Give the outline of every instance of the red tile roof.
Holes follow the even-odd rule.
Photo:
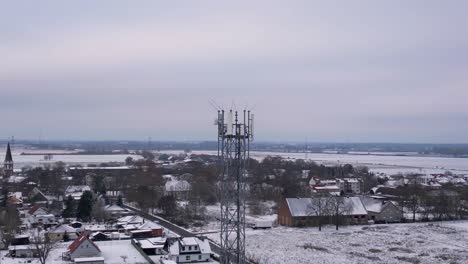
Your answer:
[[[33,214],[39,209],[42,207],[39,205],[35,205],[31,207],[28,212],[32,215]]]
[[[85,241],[87,240],[100,252],[101,252],[100,250],[94,242],[88,238],[88,236],[87,232],[83,232],[78,238],[74,240],[74,241],[68,248],[69,252],[72,253]]]

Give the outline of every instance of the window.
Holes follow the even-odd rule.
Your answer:
[[[192,250],[192,247],[190,245],[188,250]]]
[[[190,260],[190,256],[186,256],[186,260]]]
[[[202,258],[202,256],[200,255],[198,255],[198,259],[201,260]]]
[[[198,246],[194,246],[194,250],[198,250]]]
[[[182,246],[182,251],[185,251],[185,246]]]

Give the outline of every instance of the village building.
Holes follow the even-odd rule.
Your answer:
[[[149,256],[153,256],[157,255],[158,256],[167,254],[167,253],[164,249],[166,242],[166,238],[160,237],[156,238],[140,239],[133,239],[132,242],[135,246],[139,247],[145,254]]]
[[[87,232],[84,232],[76,239],[73,242],[68,248],[68,251],[64,253],[64,257],[73,261],[77,259],[95,257],[100,257],[101,255],[101,251],[98,247],[93,241],[89,239],[87,235],[88,235]]]
[[[395,202],[378,199],[370,197],[360,197],[361,200],[364,206],[367,211],[369,216],[369,220],[373,220],[376,223],[392,223],[399,222],[403,219],[404,215],[403,216],[403,211]]]
[[[62,224],[53,229],[47,233],[47,237],[52,241],[61,241],[74,240],[77,238],[77,234],[76,229],[66,224]]]
[[[208,239],[205,238],[191,237],[177,239],[169,243],[168,248],[169,253],[167,258],[174,261],[177,263],[206,262],[209,261],[211,257],[211,248]]]
[[[34,205],[28,210],[27,215],[27,219],[30,225],[32,226],[36,226],[41,225],[47,227],[51,226],[52,225],[56,225],[57,223],[56,217],[52,214],[50,214],[46,208],[42,207],[39,205]]]
[[[122,207],[117,205],[111,204],[112,205],[107,205],[104,207],[104,211],[108,214],[108,216],[115,219],[118,218],[132,214],[130,211]]]
[[[358,178],[342,178],[331,180],[323,180],[316,178],[312,177],[309,182],[310,187],[313,192],[321,193],[340,194],[346,194],[351,193],[356,194],[360,194],[362,190],[362,180]]]
[[[7,148],[4,163],[3,174],[4,172],[4,180],[8,178],[13,175],[14,171],[14,164],[11,151],[10,144],[8,141]]]
[[[150,221],[146,221],[146,222],[139,226],[137,229],[140,231],[144,230],[149,231],[151,237],[162,237],[164,234],[164,228],[158,224],[154,222]]]
[[[333,223],[333,215],[324,211],[324,215],[320,215],[314,214],[314,210],[313,207],[318,205],[311,199],[332,199],[330,198],[319,197],[315,198],[285,198],[280,204],[278,210],[278,224],[286,226],[313,226],[318,225],[320,217],[322,219],[322,223],[325,224]],[[367,224],[368,220],[368,214],[359,197],[343,197],[343,202],[340,208],[341,213],[344,219],[346,224]]]

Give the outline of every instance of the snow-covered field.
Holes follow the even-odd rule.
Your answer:
[[[307,153],[307,159],[312,160],[318,163],[327,165],[342,164],[363,165],[369,167],[371,171],[389,174],[406,173],[443,173],[447,170],[457,174],[468,173],[468,158],[462,158],[435,157],[417,156],[406,156],[390,155],[393,153],[385,153],[389,155],[380,155],[375,153],[370,155],[357,155],[347,154],[325,153]],[[306,159],[305,153],[266,152],[255,151],[251,151],[250,156],[260,161],[267,156],[279,156],[291,159]],[[192,154],[203,154],[216,155],[217,151],[193,151]],[[180,154],[184,151],[164,151],[165,153],[174,154]]]
[[[78,164],[82,165],[93,164],[97,164],[111,162],[119,162],[123,163],[128,156],[132,157],[134,159],[139,159],[143,157],[136,155],[119,154],[114,155],[54,155],[52,160],[45,161],[43,155],[13,155],[14,164],[15,168],[20,169],[26,166],[39,166],[49,164],[53,164],[59,161],[69,164]]]
[[[345,263],[422,263],[468,263],[468,221],[429,224],[425,223],[381,225],[341,227],[339,231],[335,231],[334,227],[328,225],[321,233],[315,228],[297,228],[279,227],[268,230],[256,230],[248,229],[246,235],[247,255],[259,259],[261,264],[304,263],[330,264]],[[219,241],[219,233],[215,233],[206,235],[215,241]]]

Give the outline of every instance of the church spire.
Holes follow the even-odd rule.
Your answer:
[[[10,143],[8,142],[6,154],[5,159],[5,163],[8,162],[13,162],[11,151],[10,147]]]
[[[5,159],[4,164],[4,171],[7,177],[11,176],[13,173],[13,160],[11,152],[10,143],[8,142]]]

